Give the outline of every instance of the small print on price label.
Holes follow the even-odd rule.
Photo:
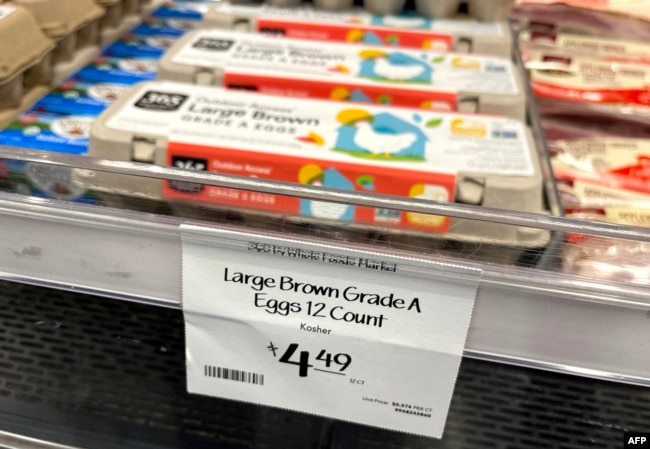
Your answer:
[[[188,391],[195,393],[283,408],[397,431],[438,438],[442,436],[468,330],[481,271],[439,263],[271,237],[245,235],[232,231],[183,225],[183,304],[186,326]]]

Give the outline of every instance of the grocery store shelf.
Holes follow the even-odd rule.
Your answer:
[[[650,292],[643,285],[621,284],[564,275],[552,263],[544,269],[500,264],[416,253],[418,257],[442,257],[454,263],[482,269],[483,273],[465,355],[479,358],[650,386],[650,337],[647,332]],[[0,236],[0,273],[5,279],[176,308],[181,304],[181,223],[200,223],[175,217],[120,210],[5,193],[0,195],[0,222],[3,232]],[[587,233],[604,237],[650,242],[650,232],[646,229],[584,222],[563,218],[468,207],[458,205],[399,199],[369,194],[353,194],[333,190],[212,174],[201,174],[173,169],[3,148],[0,157],[15,157],[54,166],[70,166],[88,170],[103,170],[126,174],[234,187],[318,199],[325,199],[429,213],[541,228],[556,231]],[[223,224],[253,237],[258,235],[275,236],[278,240],[311,242],[345,249],[349,243],[324,240],[316,236],[289,237],[284,234]],[[354,242],[355,248],[388,255],[400,254],[399,250]]]
[[[183,317],[180,311],[0,281],[0,304],[5,306],[0,318],[0,361],[3,373],[0,383],[0,425],[5,431],[55,443],[97,449],[121,448],[128,449],[207,448],[236,449],[253,448],[348,449],[390,448],[395,449],[572,449],[585,448],[620,449],[624,432],[646,432],[650,421],[649,389],[463,358],[442,441],[266,407],[190,394],[186,391]],[[35,449],[64,449],[60,446],[23,446],[19,440],[12,447]]]

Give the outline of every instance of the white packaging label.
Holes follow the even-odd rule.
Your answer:
[[[264,237],[251,238],[234,232],[188,227],[183,227],[183,306],[186,323],[188,391],[195,393],[283,408],[398,431],[441,438],[463,351],[481,272],[442,264]]]
[[[593,56],[578,56],[567,53],[550,51],[540,51],[532,50],[525,66],[531,70],[530,76],[532,81],[536,83],[542,83],[560,88],[583,89],[606,92],[599,96],[595,95],[585,98],[590,101],[646,104],[650,104],[650,92],[647,87],[650,79],[650,66],[644,64],[631,62],[621,63],[604,60]],[[611,91],[618,92],[616,96],[607,93]],[[576,99],[569,95],[569,99]]]
[[[278,7],[270,5],[253,6],[241,5],[233,5],[225,3],[216,6],[218,12],[229,15],[248,17],[255,17],[259,20],[268,19],[290,22],[296,22],[301,24],[312,23],[317,26],[324,23],[340,25],[342,27],[366,26],[381,28],[395,28],[398,32],[400,29],[453,34],[463,34],[471,36],[504,36],[504,27],[502,23],[490,23],[471,20],[431,20],[424,16],[415,14],[388,15],[384,16],[370,14],[360,8],[341,12],[320,10],[306,5],[299,7]]]
[[[16,8],[12,6],[2,5],[0,5],[0,20],[3,20],[14,12],[15,12]]]
[[[519,39],[523,42],[548,45],[564,50],[581,54],[597,54],[602,57],[614,57],[648,59],[650,54],[650,46],[645,42],[604,37],[594,37],[568,33],[550,33],[526,30],[519,33]]]
[[[604,186],[594,182],[575,180],[573,184],[572,192],[579,200],[582,207],[604,208],[605,209],[613,207],[643,207],[647,208],[650,203],[650,194],[646,194],[630,190],[620,189]]]
[[[551,147],[559,153],[552,158],[553,168],[560,171],[571,169],[575,169],[587,172],[606,172],[639,166],[639,175],[643,167],[642,163],[650,154],[650,140],[637,138],[609,137],[601,137],[585,138],[570,140],[556,140],[551,143]]]
[[[519,91],[511,61],[505,58],[482,57],[471,55],[445,54],[399,49],[286,39],[271,39],[262,35],[213,30],[202,30],[191,33],[186,44],[175,53],[171,59],[174,64],[215,68],[226,74],[244,74],[258,77],[275,76],[295,80],[297,86],[304,80],[328,82],[353,83],[361,85],[382,85],[389,96],[392,89],[404,89],[422,91],[429,88],[435,91],[517,95]]]
[[[628,225],[644,227],[650,227],[650,207],[650,202],[645,204],[646,208],[641,208],[640,204],[635,207],[613,207],[604,209],[607,218],[610,222]]]
[[[386,168],[432,170],[438,173],[468,172],[512,176],[532,176],[535,172],[528,135],[522,122],[510,119],[373,106],[355,105],[334,102],[281,98],[178,83],[165,83],[144,84],[120,110],[110,116],[106,124],[107,128],[147,135],[172,136],[174,141],[212,146],[218,141],[221,148],[264,152],[286,156],[306,157]]]

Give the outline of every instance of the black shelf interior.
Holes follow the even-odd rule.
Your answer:
[[[89,448],[292,448],[373,449],[502,448],[506,449],[573,448],[622,448],[623,431],[650,431],[650,389],[467,359],[463,360],[443,440],[433,440],[259,406],[186,394],[183,316],[181,311],[9,282],[0,282],[0,430],[60,443]]]

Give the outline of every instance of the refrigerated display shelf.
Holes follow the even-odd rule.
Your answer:
[[[472,357],[650,386],[650,338],[647,333],[650,293],[645,285],[565,275],[558,270],[565,243],[557,239],[547,248],[530,253],[515,266],[492,263],[489,256],[499,259],[499,249],[489,250],[479,258],[472,256],[483,247],[452,244],[441,253],[417,240],[398,247],[390,237],[367,235],[358,240],[346,229],[292,226],[291,220],[248,222],[236,214],[224,214],[219,224],[255,237],[269,232],[281,239],[295,239],[319,245],[351,245],[373,252],[432,258],[481,269],[483,274],[467,342],[465,354]],[[176,308],[181,305],[181,223],[213,224],[206,222],[4,193],[0,193],[0,253],[0,277],[6,279]],[[364,194],[189,171],[143,164],[124,163],[39,152],[0,148],[0,156],[15,158],[56,167],[111,171],[117,173],[216,185],[322,200],[329,199],[366,205],[551,230],[558,239],[565,233],[585,233],[605,238],[625,239],[647,246],[650,239],[647,229],[585,222],[571,219],[417,200],[403,200],[380,195]]]
[[[64,445],[88,448],[227,448],[374,449],[501,448],[505,449],[550,448],[621,448],[624,431],[647,431],[650,421],[650,389],[642,387],[553,373],[464,358],[442,441],[395,433],[271,408],[186,394],[183,318],[181,311],[3,281],[0,286],[0,426],[4,431]]]

